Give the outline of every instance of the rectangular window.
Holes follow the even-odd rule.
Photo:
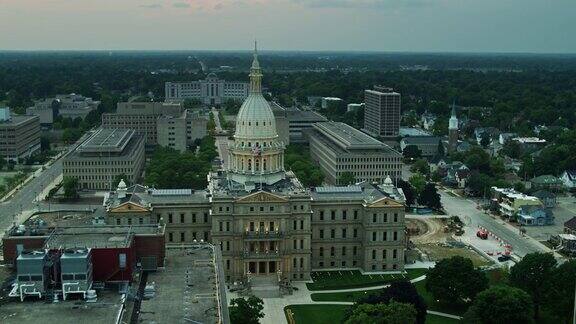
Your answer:
[[[344,210],[342,212],[342,219],[345,220],[346,220],[347,216],[347,212],[348,211]]]
[[[357,238],[358,232],[359,231],[355,228],[354,227],[353,233],[353,237],[356,238]]]
[[[230,231],[230,222],[226,222],[226,231]]]
[[[116,225],[121,225],[121,219],[120,218],[116,218]]]
[[[372,222],[375,223],[377,222],[377,215],[375,214],[373,214],[373,218]]]
[[[297,240],[294,240],[293,243],[293,249],[296,250],[297,248]]]
[[[180,223],[184,223],[185,221],[185,215],[186,214],[182,213],[180,215]]]
[[[376,241],[377,233],[376,232],[372,232],[372,241]]]
[[[342,247],[342,256],[346,256],[346,247],[344,247],[346,246]]]
[[[207,223],[208,221],[208,213],[204,213],[204,223]]]
[[[295,219],[293,222],[293,230],[297,230],[297,222]]]
[[[353,249],[353,255],[356,256],[357,254],[357,246],[354,246]]]
[[[347,234],[346,229],[347,228],[342,229],[342,238],[346,238]]]
[[[397,251],[395,248],[393,251],[393,257],[392,255],[393,259],[395,259],[397,258]]]
[[[304,220],[300,220],[300,229],[303,230],[304,230]]]
[[[141,224],[141,226],[144,222],[142,217],[139,217],[139,224]]]
[[[324,220],[324,211],[320,211],[319,219],[322,221]]]
[[[304,240],[300,240],[300,249],[304,249]]]
[[[383,219],[384,223],[386,223],[388,222],[388,214],[386,213],[384,213],[384,221]]]
[[[375,260],[376,258],[376,250],[372,250],[372,259]]]
[[[383,234],[383,241],[387,241],[387,231],[384,231]]]
[[[193,213],[192,216],[192,223],[196,223],[196,213]]]
[[[331,238],[335,238],[335,230],[333,229],[331,229]]]
[[[358,210],[354,210],[354,219],[356,220],[358,217]]]
[[[180,241],[183,242],[185,241],[185,232],[181,232],[180,235]]]
[[[331,213],[331,220],[335,220],[336,211],[334,210],[332,210]]]
[[[204,235],[204,241],[207,242],[208,242],[208,240],[209,232],[206,232],[205,230]]]
[[[393,240],[396,241],[398,240],[398,232],[396,231],[394,231],[393,236]]]
[[[394,222],[398,222],[398,213],[394,213]]]
[[[223,222],[219,222],[219,231],[223,231]]]
[[[170,212],[168,215],[168,223],[172,223],[173,221],[173,216]]]
[[[324,237],[324,230],[320,229],[322,230],[319,230],[319,238],[323,239]]]
[[[169,232],[169,242],[173,242],[173,233],[171,232]]]

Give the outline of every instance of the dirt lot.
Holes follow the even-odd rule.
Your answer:
[[[422,253],[422,259],[426,261],[435,261],[454,256],[461,256],[471,259],[475,266],[483,266],[491,263],[475,251],[464,244],[459,242],[451,233],[445,233],[444,230],[446,219],[421,217],[417,219],[413,218],[407,219],[407,225],[413,232],[417,229],[420,233],[411,235],[410,239]]]

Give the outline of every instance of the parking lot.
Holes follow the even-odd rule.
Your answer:
[[[563,232],[563,224],[568,220],[575,216],[576,216],[576,198],[570,196],[566,197],[557,197],[557,206],[553,210],[555,221],[553,225],[543,226],[533,226],[525,227],[527,234],[535,239],[539,241],[547,241],[551,235],[555,235]]]

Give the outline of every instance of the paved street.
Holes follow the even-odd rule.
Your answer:
[[[466,224],[467,236],[471,241],[470,243],[476,246],[480,249],[486,249],[486,242],[475,237],[476,230],[480,226],[486,229],[512,246],[513,253],[521,257],[529,253],[538,252],[547,252],[550,250],[535,240],[527,236],[521,236],[518,230],[511,225],[499,219],[496,219],[489,215],[478,209],[476,202],[462,197],[456,197],[443,191],[439,191],[441,195],[442,203],[449,216],[455,215],[460,216],[463,222]],[[489,238],[489,240],[494,240],[494,238]]]
[[[214,108],[212,108],[211,112],[214,118],[216,134],[215,139],[216,145],[219,155],[220,159],[222,160],[222,164],[223,168],[226,168],[228,164],[228,135],[219,135],[223,130],[220,123],[218,111]]]
[[[17,215],[33,210],[39,206],[38,199],[42,199],[41,194],[62,175],[62,158],[59,159],[42,171],[38,171],[34,178],[21,188],[7,201],[0,204],[0,229],[4,230],[10,227],[12,223],[15,219],[22,220]],[[67,155],[88,137],[92,133],[88,132],[78,142],[71,146],[63,156]]]

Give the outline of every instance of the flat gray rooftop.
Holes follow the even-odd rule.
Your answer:
[[[383,149],[387,147],[385,144],[362,132],[344,123],[338,122],[323,122],[314,124],[314,128],[319,132],[326,136],[329,140],[342,148],[346,150],[355,149]]]
[[[155,284],[155,297],[141,302],[139,322],[150,323],[218,323],[220,318],[219,307],[219,301],[217,297],[218,287],[216,279],[216,270],[214,265],[212,248],[195,248],[187,247],[178,248],[166,247],[166,263],[165,268],[149,274],[146,282]]]
[[[106,324],[115,323],[122,305],[121,295],[116,291],[104,291],[98,290],[97,303],[87,303],[83,300],[79,299],[68,300],[57,303],[48,303],[35,297],[28,297],[21,303],[19,298],[3,303],[0,309],[0,323],[7,324],[28,324],[46,323],[69,324],[82,324],[86,323],[95,324]]]
[[[128,247],[131,243],[133,235],[138,234],[160,234],[163,230],[157,226],[149,225],[134,225],[132,226],[96,226],[68,227],[56,228],[47,241],[45,245],[46,248],[74,248],[79,247],[96,248],[119,247]]]
[[[122,152],[134,134],[134,130],[114,128],[100,128],[87,140],[79,146],[77,150],[80,152],[88,152],[92,153],[101,152]]]

